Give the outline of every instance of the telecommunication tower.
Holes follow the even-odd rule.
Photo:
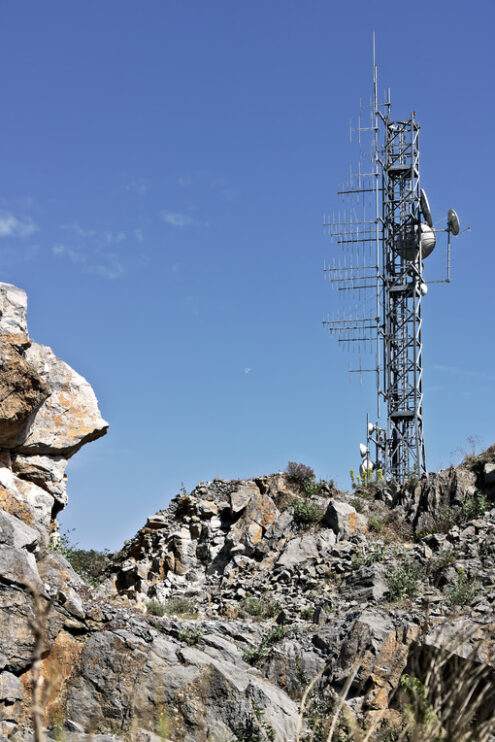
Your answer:
[[[422,302],[430,283],[450,283],[451,259],[450,236],[459,234],[459,220],[455,211],[449,209],[446,227],[439,229],[434,227],[427,196],[420,183],[419,126],[414,112],[405,120],[392,120],[390,90],[386,91],[383,103],[378,104],[375,38],[373,33],[373,96],[369,106],[361,108],[356,131],[361,154],[357,172],[351,171],[349,185],[338,192],[347,203],[346,210],[325,224],[338,247],[338,255],[333,257],[332,264],[325,267],[333,288],[357,299],[356,306],[351,309],[348,302],[344,314],[327,318],[322,322],[340,343],[361,353],[372,350],[375,360],[364,369],[360,358],[359,368],[350,368],[351,373],[373,372],[376,376],[377,408],[376,422],[366,421],[367,443],[360,446],[362,474],[369,475],[375,469],[382,470],[384,479],[401,483],[413,474],[420,476],[426,473],[426,467],[423,425]],[[438,232],[447,232],[446,276],[442,279],[425,281],[423,277],[424,260],[434,251]],[[361,126],[361,113],[366,109],[370,117],[368,126]],[[387,419],[382,423],[382,405]],[[370,145],[368,151],[363,148],[365,141]],[[370,445],[374,445],[375,453],[371,456]]]

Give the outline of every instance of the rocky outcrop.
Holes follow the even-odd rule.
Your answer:
[[[87,381],[56,357],[50,348],[32,342],[28,337],[27,320],[27,300],[25,292],[10,284],[0,284],[0,507],[38,529],[40,533],[39,546],[47,546],[55,516],[67,504],[65,468],[67,461],[82,445],[105,434],[108,426],[101,416],[94,393]]]

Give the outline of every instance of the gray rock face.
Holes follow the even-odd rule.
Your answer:
[[[24,548],[31,552],[35,551],[38,544],[38,532],[34,529],[28,526],[21,520],[0,509],[0,546],[3,545],[20,549]]]

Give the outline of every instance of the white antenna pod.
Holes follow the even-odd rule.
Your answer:
[[[450,209],[448,212],[447,221],[448,227],[448,231],[452,233],[455,237],[459,234],[460,228],[460,224],[458,216],[454,209]]]
[[[424,189],[420,189],[420,203],[421,211],[424,217],[426,222],[430,228],[433,228],[433,222],[428,200]]]

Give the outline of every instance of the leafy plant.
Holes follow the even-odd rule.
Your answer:
[[[171,615],[175,615],[185,617],[191,616],[193,617],[197,615],[197,608],[194,602],[185,598],[175,598],[167,601],[164,605],[164,613]]]
[[[384,524],[384,520],[373,515],[368,518],[368,526],[369,530],[374,532],[378,534],[383,530]]]
[[[155,616],[162,617],[165,615],[166,611],[165,606],[156,600],[152,600],[146,603],[147,614]]]
[[[447,586],[444,591],[449,600],[452,605],[464,607],[463,606],[471,605],[479,593],[480,587],[479,582],[466,582],[465,577],[465,570],[462,568],[458,568],[458,579],[456,584],[452,586]]]
[[[250,615],[256,617],[272,618],[280,612],[281,607],[279,601],[267,599],[266,591],[263,598],[257,598],[249,595],[244,598],[241,604],[241,608]]]
[[[358,569],[362,566],[369,566],[374,563],[378,563],[382,562],[387,558],[389,551],[386,545],[382,544],[376,544],[372,551],[371,551],[366,554],[361,550],[355,555],[354,554],[351,560],[351,566],[354,570]]]
[[[438,725],[438,718],[431,705],[427,697],[427,689],[420,679],[405,673],[401,676],[400,687],[402,691],[403,702],[410,714],[413,714],[417,722],[423,725],[425,732],[431,731],[433,727]]]
[[[351,469],[349,472],[353,489],[357,490],[360,489],[366,489],[370,484],[375,483],[381,485],[384,481],[383,470],[379,469],[367,471],[365,470],[360,474],[356,474],[355,470]]]
[[[200,628],[193,628],[189,627],[178,632],[178,637],[181,641],[185,641],[189,646],[197,644],[200,640],[203,632]]]
[[[365,505],[362,498],[360,497],[355,497],[351,499],[350,503],[358,513],[363,513],[365,508]]]
[[[243,659],[250,664],[255,665],[264,657],[268,654],[272,646],[277,642],[283,639],[287,634],[286,626],[278,625],[270,629],[263,637],[257,646],[247,648],[243,653]]]
[[[423,537],[432,532],[447,533],[454,525],[461,526],[470,521],[483,516],[486,511],[491,509],[492,505],[489,499],[484,493],[477,491],[473,497],[465,497],[458,506],[446,505],[441,506],[435,519],[433,529],[423,532]]]
[[[307,673],[304,669],[300,655],[295,655],[295,673],[297,678],[301,685],[306,685],[308,681]]]
[[[409,598],[413,598],[417,594],[418,588],[418,582],[421,570],[418,565],[413,562],[403,561],[397,566],[390,567],[387,572],[387,579],[391,601],[400,601]]]
[[[313,481],[315,477],[315,473],[313,469],[305,464],[289,461],[286,470],[288,481],[302,489],[309,483]]]
[[[275,742],[275,732],[270,724],[265,718],[265,710],[253,700],[251,703],[253,711],[253,718],[249,718],[243,725],[234,727],[232,731],[235,736],[233,742]]]
[[[298,498],[294,498],[292,502],[294,519],[299,523],[312,523],[319,522],[322,518],[324,513],[322,508],[316,503]]]
[[[103,551],[99,551],[92,549],[87,550],[79,548],[77,543],[73,544],[69,535],[74,531],[74,528],[59,535],[56,540],[52,539],[50,543],[51,550],[61,554],[67,559],[76,573],[89,585],[93,587],[98,587],[102,581],[104,571],[110,560],[110,554],[108,550]]]

